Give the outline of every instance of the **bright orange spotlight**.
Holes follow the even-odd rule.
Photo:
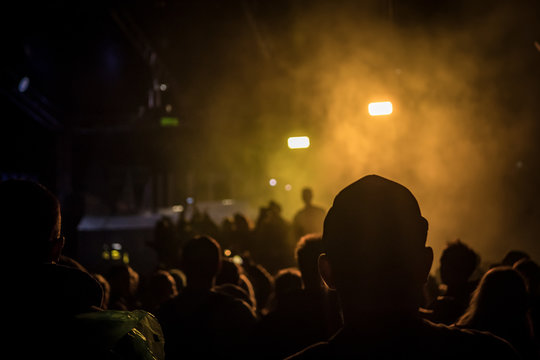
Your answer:
[[[392,113],[393,111],[393,107],[391,102],[390,101],[387,101],[383,102],[374,102],[369,104],[368,107],[369,114],[372,116],[388,115]]]
[[[310,146],[310,141],[309,137],[305,136],[300,136],[298,137],[289,137],[288,140],[288,146],[290,149],[294,149],[307,148]]]

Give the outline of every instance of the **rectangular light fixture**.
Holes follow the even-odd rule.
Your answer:
[[[387,101],[383,102],[374,102],[369,104],[368,107],[369,114],[372,116],[388,115],[392,113],[393,111],[393,107],[391,102],[390,101]]]
[[[310,146],[310,142],[309,137],[305,136],[300,136],[298,137],[289,137],[288,140],[288,146],[290,149],[294,149],[307,148]]]

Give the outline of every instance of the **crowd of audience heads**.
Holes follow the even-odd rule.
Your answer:
[[[510,249],[499,262],[483,267],[480,256],[468,242],[459,239],[449,243],[434,263],[432,248],[426,246],[428,225],[413,194],[401,184],[370,174],[338,192],[328,212],[313,204],[313,192],[308,187],[302,191],[303,206],[290,222],[282,216],[280,205],[273,201],[262,207],[255,221],[238,212],[218,225],[206,213],[196,210],[190,220],[182,213],[177,220],[165,216],[155,225],[153,241],[147,244],[157,253],[159,263],[150,274],[141,274],[129,265],[119,262],[101,274],[85,267],[75,256],[65,256],[62,251],[66,241],[61,230],[61,211],[58,199],[45,187],[30,181],[10,180],[0,183],[0,217],[6,238],[5,248],[13,254],[25,244],[27,257],[19,274],[16,300],[12,305],[20,324],[45,324],[52,331],[41,336],[32,330],[21,331],[18,340],[35,343],[58,358],[142,358],[129,354],[124,339],[104,353],[89,351],[82,355],[76,335],[86,333],[74,320],[84,314],[147,312],[160,326],[154,340],[162,345],[166,360],[201,358],[248,358],[283,359],[364,357],[369,358],[481,358],[540,359],[540,267],[525,251]],[[22,359],[27,350],[21,346]]]

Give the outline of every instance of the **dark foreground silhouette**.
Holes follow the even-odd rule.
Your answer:
[[[343,189],[336,197],[324,221],[323,241],[325,253],[319,259],[320,272],[327,285],[339,293],[343,308],[344,328],[328,341],[316,344],[291,357],[291,359],[327,358],[442,359],[470,358],[511,359],[519,358],[513,348],[505,341],[489,334],[436,325],[419,317],[418,312],[423,286],[429,273],[433,258],[432,249],[425,246],[428,227],[428,221],[422,217],[418,203],[410,191],[399,184],[378,176],[372,175],[363,178]]]

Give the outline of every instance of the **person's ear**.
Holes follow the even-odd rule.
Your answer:
[[[62,250],[65,244],[65,240],[64,236],[59,236],[58,238],[52,241],[51,248],[51,259],[54,263],[59,261]]]
[[[324,283],[329,289],[334,290],[336,289],[335,284],[334,278],[333,278],[331,266],[328,260],[328,257],[326,253],[321,253],[318,259],[318,261],[319,273]]]

